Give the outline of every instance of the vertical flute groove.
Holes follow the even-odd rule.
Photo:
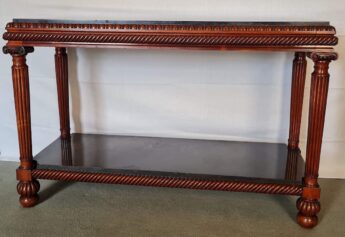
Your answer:
[[[305,83],[307,62],[306,59],[306,54],[301,52],[296,52],[293,62],[292,82],[291,89],[291,95],[290,116],[290,120],[289,139],[288,146],[293,149],[298,148],[299,142],[300,130],[302,113],[303,101]]]
[[[17,170],[17,177],[19,181],[17,187],[17,191],[20,196],[19,201],[23,207],[33,207],[38,201],[39,182],[31,176],[31,172],[36,166],[32,156],[32,145],[31,124],[30,101],[29,75],[28,68],[26,64],[26,54],[35,50],[31,47],[6,47],[4,52],[12,54],[12,74],[14,97],[17,124],[20,159],[20,166]]]
[[[325,116],[326,106],[328,93],[329,79],[328,69],[329,61],[315,61],[314,71],[312,75],[311,90],[310,102],[309,119],[308,133],[307,152],[305,174],[307,180],[314,179],[318,178],[318,173],[320,157],[323,132]],[[311,183],[306,185],[315,185],[315,180]]]
[[[290,150],[289,148],[288,152],[286,166],[285,175],[285,179],[288,180],[296,180],[297,175],[298,161],[301,158],[300,151],[299,149],[294,150]]]
[[[318,222],[317,213],[320,211],[321,205],[319,201],[320,195],[320,189],[318,183],[318,175],[320,159],[322,140],[326,108],[329,83],[329,77],[328,70],[330,61],[337,59],[337,54],[333,52],[328,53],[311,53],[310,56],[314,62],[314,69],[311,80],[308,126],[308,134],[306,156],[305,172],[303,182],[304,180],[304,186],[302,196],[297,201],[296,205],[299,211],[297,218],[298,223],[303,227],[310,228],[314,227]]]
[[[69,109],[69,102],[68,79],[68,59],[66,51],[66,48],[56,48],[55,59],[56,79],[57,83],[58,105],[59,109],[60,125],[61,139],[70,139],[70,132]]]
[[[31,129],[30,106],[29,80],[28,72],[28,68],[26,62],[25,55],[20,55],[14,54],[13,57],[12,73],[13,77],[13,82],[14,96],[16,112],[17,121],[18,137],[21,163],[21,167],[25,169],[30,169],[32,165],[32,150]]]

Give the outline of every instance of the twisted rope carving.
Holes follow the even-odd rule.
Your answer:
[[[122,184],[133,185],[150,186],[195,189],[212,190],[227,191],[250,192],[260,193],[297,195],[301,195],[302,191],[302,187],[297,185],[264,183],[252,183],[248,181],[230,181],[208,180],[196,179],[184,177],[173,177],[161,176],[139,175],[118,174],[104,173],[97,173],[83,172],[40,169],[36,169],[32,171],[33,177],[40,179],[45,179],[69,181],[94,182],[97,183]]]
[[[311,36],[214,36],[192,35],[177,35],[145,34],[147,35],[139,34],[109,33],[77,34],[63,33],[65,34],[42,33],[24,33],[6,32],[3,36],[4,40],[23,41],[43,41],[66,42],[80,42],[103,43],[129,43],[178,45],[229,45],[252,46],[283,46],[306,45],[336,45],[338,40],[336,36],[317,36],[319,37]]]

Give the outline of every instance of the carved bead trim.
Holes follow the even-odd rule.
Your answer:
[[[322,33],[335,34],[335,28],[332,26],[293,26],[279,25],[271,26],[265,25],[253,26],[239,25],[235,26],[225,25],[199,25],[187,24],[183,25],[173,24],[108,24],[80,24],[72,23],[68,24],[58,23],[34,23],[16,22],[12,22],[7,24],[6,29],[12,28],[19,29],[43,29],[48,30],[61,29],[84,30],[114,30],[137,31],[208,31],[239,32],[305,32]]]
[[[305,36],[277,35],[251,36],[243,35],[239,36],[223,35],[197,35],[147,34],[106,33],[92,33],[88,34],[82,33],[78,34],[68,33],[46,33],[6,32],[3,36],[4,40],[19,41],[66,42],[79,42],[102,43],[117,43],[140,44],[183,45],[215,46],[220,45],[254,46],[287,46],[310,45],[336,45],[338,41],[337,37],[333,36]]]

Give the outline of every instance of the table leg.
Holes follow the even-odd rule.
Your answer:
[[[6,53],[11,54],[13,59],[12,74],[16,115],[18,133],[20,154],[20,165],[17,171],[17,178],[19,182],[17,186],[17,190],[20,195],[20,202],[23,207],[29,207],[33,206],[37,203],[39,198],[37,193],[38,193],[40,187],[39,182],[32,177],[31,170],[35,168],[36,164],[33,159],[32,152],[31,123],[30,106],[29,76],[28,71],[28,67],[26,64],[26,55],[34,50],[32,47],[6,47],[2,50]]]
[[[300,131],[302,112],[304,91],[306,74],[306,65],[307,67],[306,54],[303,52],[296,52],[293,62],[292,78],[291,91],[290,116],[290,124],[288,144],[288,149],[289,149],[286,166],[285,179],[292,180],[296,179],[297,171],[297,166],[299,157],[296,152],[291,151],[295,149],[299,149],[299,143]]]
[[[68,74],[68,57],[66,52],[66,48],[56,48],[55,60],[56,78],[57,83],[58,101],[59,109],[60,125],[61,139],[70,139],[70,131],[69,108],[69,97]]]
[[[306,72],[307,61],[306,60],[306,54],[301,52],[296,52],[293,62],[292,82],[291,89],[291,94],[290,117],[290,125],[289,134],[288,147],[291,149],[295,149],[299,147],[299,141],[300,131],[302,112],[303,100]]]
[[[317,225],[318,219],[316,215],[320,210],[320,204],[319,200],[320,196],[320,190],[317,179],[318,179],[318,174],[321,148],[325,115],[327,99],[329,80],[328,68],[331,61],[337,59],[337,54],[332,52],[328,53],[312,53],[308,55],[314,62],[314,70],[312,74],[310,94],[309,116],[308,127],[308,133],[305,170],[303,181],[304,185],[302,196],[297,201],[297,207],[299,211],[297,218],[298,223],[302,226],[307,228],[311,228]]]

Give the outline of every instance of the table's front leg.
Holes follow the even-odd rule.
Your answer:
[[[18,133],[20,154],[20,165],[17,171],[17,178],[19,182],[17,186],[17,190],[20,195],[20,202],[23,207],[29,207],[33,206],[37,203],[39,198],[37,193],[38,193],[40,187],[39,182],[32,177],[31,170],[35,168],[36,164],[33,159],[32,152],[31,122],[30,107],[29,75],[28,68],[26,64],[26,55],[34,50],[32,47],[4,47],[4,52],[12,55],[13,62],[12,69],[12,74],[16,115]]]
[[[303,181],[304,183],[303,194],[297,201],[297,207],[299,211],[297,218],[298,223],[302,226],[307,228],[311,228],[317,225],[318,219],[316,215],[320,210],[320,204],[319,200],[320,196],[320,190],[318,182],[318,175],[322,140],[325,115],[328,91],[329,79],[328,68],[331,61],[337,59],[337,54],[332,52],[328,53],[312,53],[308,56],[314,61],[314,70],[312,74],[310,94],[309,116],[306,158],[305,172]]]

